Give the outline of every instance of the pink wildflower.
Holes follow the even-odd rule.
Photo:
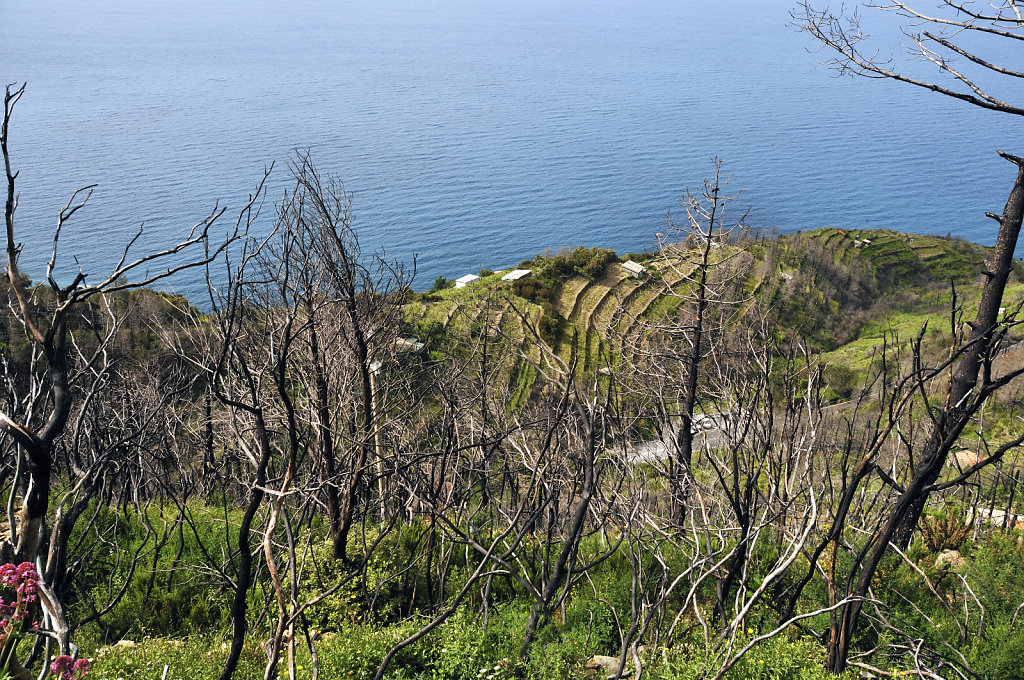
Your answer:
[[[73,661],[71,657],[67,655],[60,655],[55,658],[50,665],[50,671],[55,674],[63,678],[66,677],[70,678],[70,674],[73,667]]]
[[[91,667],[89,660],[83,659],[73,660],[71,656],[65,655],[60,655],[54,659],[50,666],[50,671],[61,680],[80,680],[90,673]]]
[[[0,596],[0,658],[7,658],[25,626],[30,613],[30,604],[36,600],[39,587],[39,574],[31,563],[24,562],[19,565],[7,563],[0,566],[0,587],[8,595],[10,590],[14,589],[14,600],[9,602]],[[37,624],[33,624],[33,631],[38,630]]]

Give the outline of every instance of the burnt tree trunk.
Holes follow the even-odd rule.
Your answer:
[[[847,668],[847,657],[861,609],[877,567],[892,543],[904,550],[909,543],[931,492],[931,487],[940,475],[950,451],[975,411],[969,407],[972,393],[977,387],[981,368],[991,357],[1002,297],[1013,263],[1013,256],[1024,217],[1024,160],[999,151],[1000,155],[1018,166],[1016,179],[1002,215],[991,215],[1000,225],[995,248],[985,263],[986,280],[976,318],[970,325],[971,329],[965,348],[954,369],[945,407],[938,412],[934,427],[913,469],[913,479],[897,500],[886,522],[876,530],[862,552],[863,562],[856,580],[848,592],[854,599],[843,608],[833,628],[829,645],[827,667],[831,672],[842,673]]]

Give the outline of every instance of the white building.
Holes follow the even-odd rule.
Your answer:
[[[532,270],[515,269],[501,277],[503,281],[515,281],[531,274]]]
[[[426,344],[415,337],[409,336],[411,337],[400,337],[395,339],[394,344],[395,350],[400,353],[407,352],[412,352],[417,353],[421,352],[425,349]]]
[[[468,284],[480,279],[479,275],[471,274],[467,274],[455,280],[455,288],[465,288]]]
[[[646,273],[646,269],[641,265],[631,260],[628,260],[622,264],[622,269],[632,276],[638,278],[643,277]]]

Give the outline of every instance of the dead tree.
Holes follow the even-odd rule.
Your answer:
[[[686,190],[680,200],[685,212],[685,223],[677,224],[669,214],[669,231],[659,236],[662,276],[674,278],[674,283],[662,283],[665,296],[681,298],[677,311],[664,319],[644,326],[637,335],[635,346],[624,350],[632,359],[637,376],[638,390],[656,411],[655,423],[661,437],[671,450],[669,475],[676,515],[682,524],[685,517],[686,487],[692,483],[692,462],[697,421],[703,419],[697,409],[715,410],[713,396],[700,394],[702,377],[708,360],[723,335],[725,323],[743,301],[730,296],[732,285],[743,271],[744,252],[731,244],[733,233],[744,225],[745,212],[734,221],[726,216],[728,206],[738,195],[727,191],[729,180],[721,176],[721,159],[715,158],[713,175],[705,180],[699,194]]]
[[[906,21],[907,48],[916,59],[939,70],[935,80],[878,55],[857,16],[817,9],[803,1],[794,15],[795,23],[832,53],[829,63],[841,73],[892,80],[922,88],[989,110],[1021,116],[1024,110],[1019,104],[994,94],[988,79],[1010,85],[1024,78],[1024,73],[987,55],[993,42],[1015,46],[1024,40],[1024,16],[1014,0],[1006,0],[981,6],[959,0],[942,0],[935,10],[925,11],[915,3],[895,0],[867,3],[867,7],[894,13]],[[994,378],[990,367],[1001,338],[999,311],[1024,215],[1024,159],[999,150],[999,155],[1017,166],[1017,175],[1002,215],[988,214],[1000,224],[995,248],[985,264],[985,282],[976,316],[952,366],[945,398],[940,408],[928,410],[933,424],[925,445],[918,453],[909,478],[886,521],[874,531],[863,551],[863,562],[857,579],[850,586],[854,599],[844,608],[829,647],[829,668],[835,672],[843,671],[862,605],[877,566],[892,544],[905,549],[945,466],[948,455],[966,425],[988,399],[1020,374],[1016,372]],[[999,459],[1006,450],[1001,445],[995,453],[972,467],[979,469]]]
[[[321,175],[308,153],[300,154],[290,166],[295,185],[279,211],[279,222],[295,234],[297,254],[304,258],[302,265],[317,273],[316,287],[304,291],[306,309],[316,311],[308,341],[315,363],[325,367],[330,354],[343,357],[345,361],[332,363],[351,383],[356,398],[342,405],[329,399],[329,374],[314,368],[318,419],[317,438],[325,476],[326,497],[335,556],[347,560],[349,534],[358,515],[360,493],[375,461],[378,479],[381,471],[379,446],[382,434],[380,368],[394,349],[401,317],[402,296],[408,289],[416,271],[387,260],[384,253],[365,254],[352,226],[351,197],[337,178]],[[347,416],[337,416],[338,406],[347,407]],[[324,340],[334,343],[335,347],[323,347]]]
[[[0,547],[3,561],[36,561],[44,578],[42,600],[46,624],[51,628],[63,653],[68,649],[68,629],[59,599],[52,588],[65,588],[69,578],[61,546],[84,501],[80,496],[70,509],[61,501],[48,556],[43,554],[47,516],[52,507],[51,490],[58,472],[55,467],[56,450],[76,414],[88,412],[82,405],[105,388],[106,377],[102,354],[117,331],[119,320],[104,325],[107,335],[100,338],[94,356],[82,351],[72,332],[78,322],[113,295],[153,285],[177,273],[208,265],[235,239],[244,225],[244,217],[262,192],[262,183],[223,240],[214,240],[210,231],[226,209],[216,205],[208,216],[189,229],[185,238],[167,249],[140,255],[134,249],[144,234],[141,229],[128,241],[111,273],[92,285],[81,270],[65,286],[57,282],[58,249],[62,230],[77,211],[85,207],[93,189],[91,185],[75,191],[58,215],[44,283],[31,289],[18,266],[21,247],[16,238],[15,220],[17,206],[16,177],[8,147],[11,117],[26,87],[6,86],[0,139],[6,175],[5,242],[11,313],[22,330],[35,361],[23,389],[28,391],[7,401],[32,405],[22,411],[0,412],[0,431],[16,444],[17,470],[6,486],[9,508],[17,509],[16,518]],[[74,493],[94,494],[99,487],[95,479],[98,468],[90,466],[78,471]]]
[[[403,267],[375,256],[364,259],[351,226],[350,198],[336,179],[322,177],[305,154],[291,165],[293,184],[278,206],[273,230],[266,237],[240,239],[238,248],[225,251],[226,284],[220,285],[210,276],[210,315],[192,315],[189,327],[176,334],[177,354],[203,371],[218,406],[214,414],[219,454],[231,459],[245,502],[232,565],[224,572],[232,591],[232,644],[221,677],[227,679],[234,672],[249,624],[247,600],[258,567],[267,573],[274,624],[267,647],[266,679],[275,677],[282,644],[287,643],[289,675],[295,676],[295,628],[308,605],[298,602],[297,579],[303,530],[297,520],[318,506],[325,507],[335,555],[344,561],[347,581],[361,574],[370,557],[361,550],[357,560],[348,550],[350,531],[369,506],[372,492],[365,480],[380,479],[386,442],[387,394],[402,294],[408,286]],[[410,400],[394,399],[400,406]]]
[[[943,0],[931,4],[928,10],[920,8],[923,3],[894,0],[876,0],[864,3],[865,7],[892,13],[905,20],[902,32],[909,42],[903,46],[913,59],[938,70],[938,78],[932,78],[907,66],[899,66],[872,43],[872,37],[863,31],[859,14],[816,8],[813,2],[801,1],[792,16],[796,26],[807,32],[833,55],[825,62],[839,73],[877,79],[889,79],[938,93],[989,110],[1016,115],[1024,115],[1024,109],[1019,102],[1008,101],[995,95],[987,79],[993,75],[1012,92],[1014,80],[1024,78],[1024,72],[1009,64],[1000,64],[990,55],[994,44],[1011,46],[1024,39],[1024,15],[1015,0],[1001,0],[979,6],[965,0]]]
[[[817,528],[824,481],[813,473],[819,444],[821,415],[815,397],[817,378],[807,361],[789,361],[788,349],[777,345],[767,316],[753,315],[755,322],[735,325],[706,358],[704,388],[722,408],[713,427],[695,438],[701,448],[695,460],[694,480],[683,526],[673,517],[669,522],[659,515],[657,505],[644,498],[643,489],[651,485],[647,470],[631,461],[626,448],[623,464],[630,464],[633,505],[614,519],[625,536],[633,572],[629,626],[621,625],[620,675],[631,657],[635,668],[641,668],[640,643],[655,647],[676,645],[695,628],[703,639],[696,646],[704,651],[701,677],[721,677],[754,646],[829,609],[787,614],[776,626],[748,643],[741,641],[744,631],[750,632],[755,608],[773,605],[779,589],[792,575],[798,558],[807,549]]]

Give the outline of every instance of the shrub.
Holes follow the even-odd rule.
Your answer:
[[[432,288],[427,292],[434,293],[449,288],[454,287],[456,281],[447,279],[444,275],[438,277],[434,280]]]
[[[947,506],[933,516],[923,518],[920,524],[920,531],[927,547],[931,552],[936,553],[946,549],[959,549],[971,532],[972,526],[966,520],[965,514],[962,508]]]
[[[573,250],[564,251],[548,259],[541,268],[556,277],[563,279],[574,273],[580,274],[588,278],[593,279],[601,275],[608,264],[619,259],[613,250],[601,248],[588,249],[580,246]]]
[[[176,520],[176,511],[146,510],[143,515],[105,507],[96,512],[96,520],[89,532],[103,537],[100,542],[113,538],[127,554],[147,554],[147,560],[140,560],[134,572],[129,574],[130,560],[117,560],[114,555],[97,554],[85,561],[86,566],[79,576],[77,584],[86,597],[71,599],[70,610],[74,616],[86,615],[96,603],[106,603],[119,592],[125,581],[130,580],[123,596],[103,619],[101,642],[139,636],[145,631],[155,635],[178,636],[218,630],[228,622],[228,599],[222,583],[207,572],[187,568],[207,562],[200,542],[208,548],[237,540],[232,526],[238,515],[232,510],[226,518],[211,506],[189,506],[199,538],[189,529],[171,530],[162,542],[146,526],[146,522],[158,528],[164,521],[172,528]],[[225,535],[226,520],[230,536]]]
[[[987,628],[983,637],[976,639],[976,644],[970,659],[972,668],[979,678],[1018,678],[1024,665],[1024,635],[1014,631],[1012,626],[1005,621]]]
[[[549,302],[544,304],[543,312],[538,324],[538,332],[542,339],[551,347],[555,347],[561,339],[565,331],[567,323],[554,309],[552,304]]]
[[[197,636],[184,639],[149,639],[133,645],[99,648],[95,653],[89,680],[165,680],[215,680],[219,677],[221,669],[228,653],[228,643],[219,638]],[[254,640],[246,641],[233,680],[262,680],[267,657]],[[168,670],[164,676],[165,665]]]
[[[555,283],[552,279],[539,275],[519,279],[514,282],[512,288],[514,294],[537,304],[543,304],[547,302],[553,302],[557,296]]]
[[[1024,599],[1024,546],[1020,541],[1020,533],[1016,531],[1007,534],[1000,531],[989,531],[978,541],[969,546],[970,557],[968,561],[969,567],[966,576],[985,609],[989,620],[1000,617],[1010,621],[1017,607]],[[1018,627],[1023,623],[1018,621]]]
[[[761,642],[751,649],[732,667],[725,677],[734,680],[853,680],[857,675],[853,669],[841,675],[830,675],[824,668],[825,657],[823,647],[813,639],[799,638],[792,639],[784,635]],[[645,662],[645,671],[649,671],[651,680],[695,680],[712,676],[708,671],[712,661],[708,656],[702,642],[696,641],[691,645],[682,646],[649,655]],[[739,639],[735,647],[740,648],[746,641]]]
[[[825,384],[830,393],[833,398],[842,400],[850,398],[856,385],[857,373],[847,366],[839,364],[835,364],[828,367],[824,373]]]
[[[343,633],[327,633],[319,645],[320,677],[342,680],[372,678],[387,652],[396,644],[417,630],[416,624],[407,623],[402,625],[380,628],[370,625],[348,626]],[[421,673],[428,663],[424,658],[424,648],[419,645],[403,648],[391,661],[386,678],[405,678],[422,677]]]
[[[436,319],[424,319],[419,321],[414,325],[413,334],[421,341],[431,345],[441,340],[445,337],[445,328],[443,323]]]

